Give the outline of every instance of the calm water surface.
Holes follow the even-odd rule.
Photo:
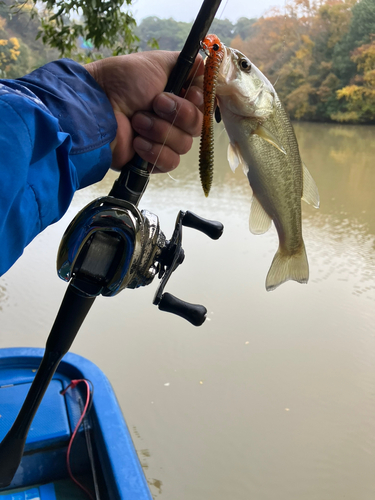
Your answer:
[[[375,128],[310,124],[295,125],[302,156],[320,189],[321,209],[304,206],[304,235],[310,266],[310,281],[307,286],[289,282],[269,294],[265,290],[265,278],[278,244],[275,230],[258,237],[248,232],[249,188],[241,171],[233,175],[226,163],[227,136],[217,128],[215,181],[209,199],[205,199],[200,188],[197,171],[198,143],[174,175],[175,181],[167,176],[154,176],[140,206],[158,214],[164,233],[170,237],[178,209],[192,210],[204,217],[221,220],[225,226],[224,236],[216,242],[190,229],[184,229],[185,262],[171,278],[167,290],[188,301],[205,304],[209,311],[206,323],[198,329],[178,318],[159,311],[151,304],[157,282],[145,289],[124,291],[116,298],[97,300],[74,344],[73,351],[91,359],[101,367],[114,385],[155,500],[373,500],[375,496],[375,214],[374,202],[375,174]],[[0,346],[43,346],[66,288],[56,276],[55,259],[61,235],[76,212],[92,199],[107,193],[115,177],[112,173],[102,183],[77,194],[67,216],[36,239],[13,268],[0,281]]]

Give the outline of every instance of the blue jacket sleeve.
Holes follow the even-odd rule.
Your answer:
[[[110,145],[116,134],[116,122],[112,108],[105,94],[88,72],[80,65],[70,60],[63,59],[48,64],[18,80],[0,80],[0,275],[7,271],[22,253],[24,248],[39,232],[62,217],[66,211],[76,190],[101,180],[109,168],[112,158]]]

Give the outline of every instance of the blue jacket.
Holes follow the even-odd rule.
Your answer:
[[[112,158],[110,144],[116,134],[116,120],[111,106],[103,90],[82,66],[70,60],[64,59],[43,66],[25,77],[15,80],[0,80],[0,275],[6,272],[23,252],[24,247],[41,231],[64,215],[76,190],[101,180],[110,166]]]

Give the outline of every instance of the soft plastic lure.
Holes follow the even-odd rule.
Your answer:
[[[203,89],[204,103],[204,111],[203,122],[200,145],[199,162],[199,169],[202,187],[206,197],[208,196],[212,183],[214,163],[214,143],[213,122],[215,98],[217,80],[220,66],[224,56],[224,46],[216,35],[207,35],[202,44],[203,49],[207,55],[205,66]]]

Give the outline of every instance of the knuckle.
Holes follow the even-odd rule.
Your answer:
[[[156,166],[160,172],[164,172],[165,173],[174,170],[179,164],[180,160],[180,156],[176,153],[172,151],[165,151],[160,154],[160,155],[158,160]]]
[[[193,139],[191,136],[187,136],[179,143],[179,147],[177,152],[180,154],[186,154],[191,148],[193,143]]]
[[[203,115],[202,113],[193,102],[191,102],[187,99],[179,98],[178,109],[177,116],[175,116],[172,122],[174,126],[178,128],[184,132],[194,137],[199,136],[201,131]]]

